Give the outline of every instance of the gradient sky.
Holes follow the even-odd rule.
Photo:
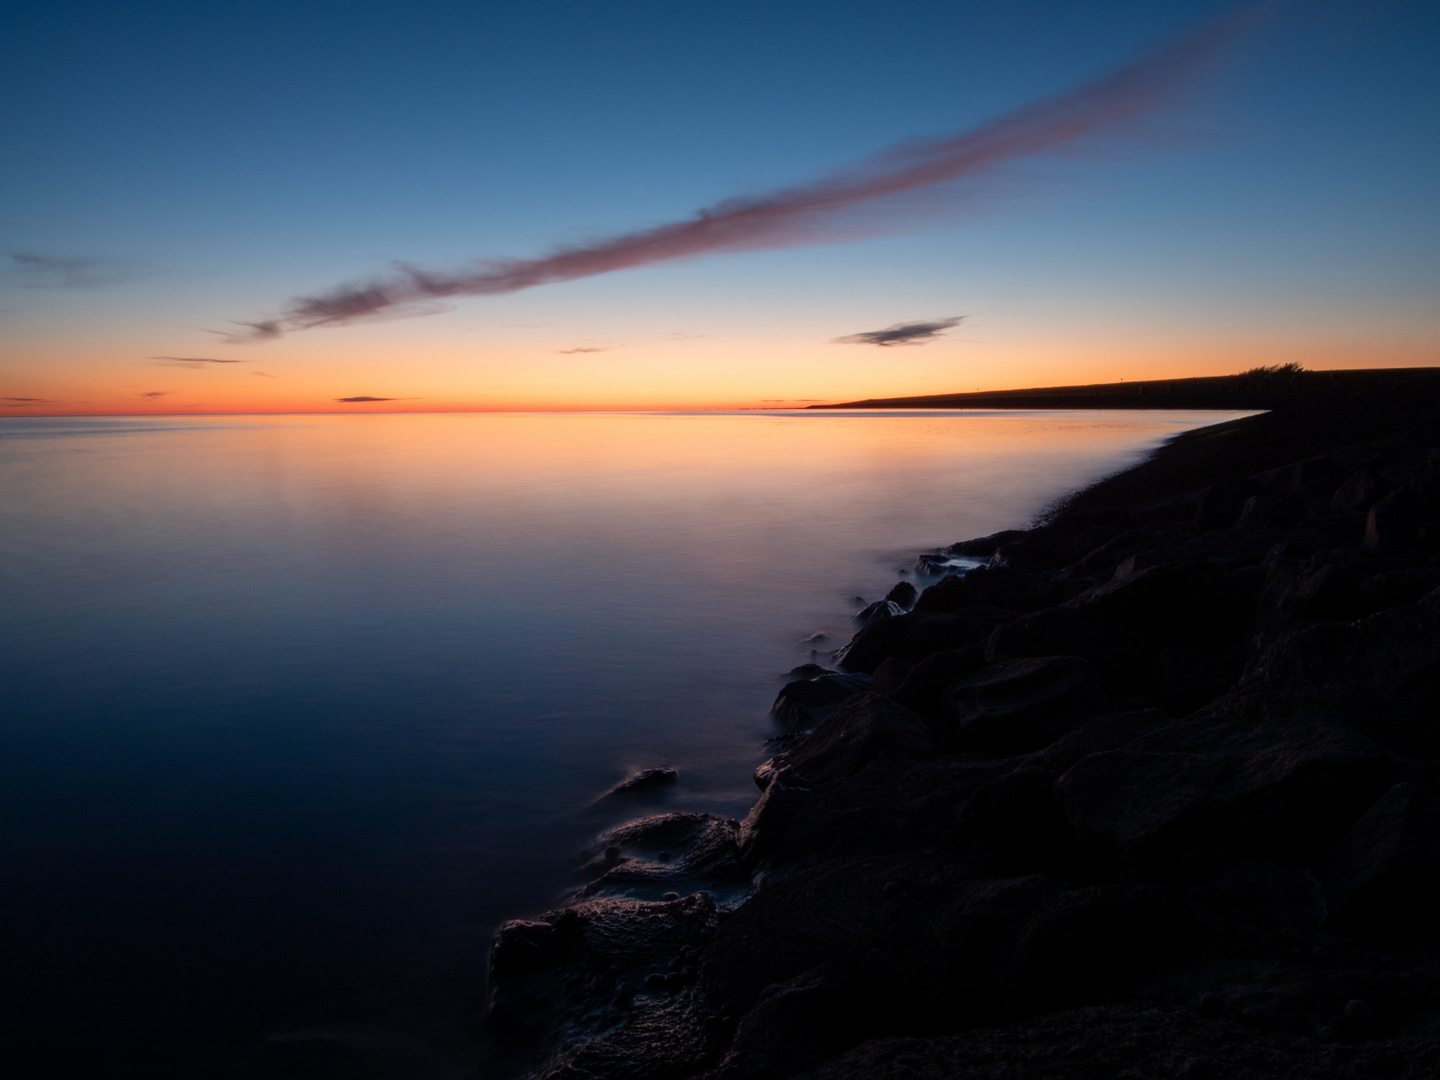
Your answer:
[[[1029,385],[1214,374],[1294,360],[1313,368],[1440,364],[1440,5],[1423,1],[1282,3],[1180,103],[1110,137],[1011,162],[829,229],[827,245],[707,254],[499,295],[447,298],[438,313],[301,330],[267,342],[228,343],[241,323],[281,315],[293,299],[387,274],[396,259],[445,272],[478,258],[522,258],[678,220],[728,199],[805,184],[909,138],[948,136],[1118,67],[1231,9],[1215,2],[1083,2],[495,3],[46,3],[7,4],[0,45],[0,401],[4,414],[564,408],[752,407]],[[873,346],[858,334],[963,316],[921,345]]]

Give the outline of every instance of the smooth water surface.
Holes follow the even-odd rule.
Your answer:
[[[462,1075],[483,996],[484,952],[499,920],[541,910],[564,888],[584,842],[623,811],[594,809],[594,799],[637,767],[675,765],[682,779],[665,805],[744,814],[779,676],[809,658],[813,632],[844,643],[857,604],[884,594],[917,551],[1028,522],[1052,499],[1134,461],[1165,436],[1229,417],[1212,413],[491,414],[0,420],[0,824],[4,845],[0,903],[8,1017],[17,1033],[2,1054],[32,1062],[13,1075],[244,1076],[292,1051],[294,1075],[331,1075],[304,1065],[306,1053],[355,1053],[380,1075]]]

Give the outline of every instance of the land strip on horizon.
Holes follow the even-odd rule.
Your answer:
[[[1289,405],[1382,390],[1410,388],[1432,391],[1440,387],[1440,367],[1324,370],[1261,369],[1233,375],[1153,380],[872,399],[807,406],[811,409],[926,408],[1122,409],[1273,409]]]

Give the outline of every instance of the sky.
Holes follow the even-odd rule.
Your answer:
[[[1292,361],[1313,369],[1440,365],[1440,6],[1421,0],[1278,2],[1257,8],[1190,0],[787,2],[445,2],[11,2],[0,36],[0,415],[783,407],[874,397],[1219,374]]]

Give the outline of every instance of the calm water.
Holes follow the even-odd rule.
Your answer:
[[[1134,461],[1165,436],[1228,417],[1212,413],[682,414],[534,414],[36,419],[0,421],[0,931],[4,962],[11,1076],[254,1074],[326,1042],[351,1049],[381,1076],[463,1075],[491,931],[504,918],[541,910],[562,888],[584,841],[615,818],[592,801],[635,768],[666,763],[682,770],[668,805],[740,814],[748,807],[778,675],[811,657],[802,639],[821,630],[844,642],[857,597],[880,597],[919,550],[1025,523],[1057,496]]]

